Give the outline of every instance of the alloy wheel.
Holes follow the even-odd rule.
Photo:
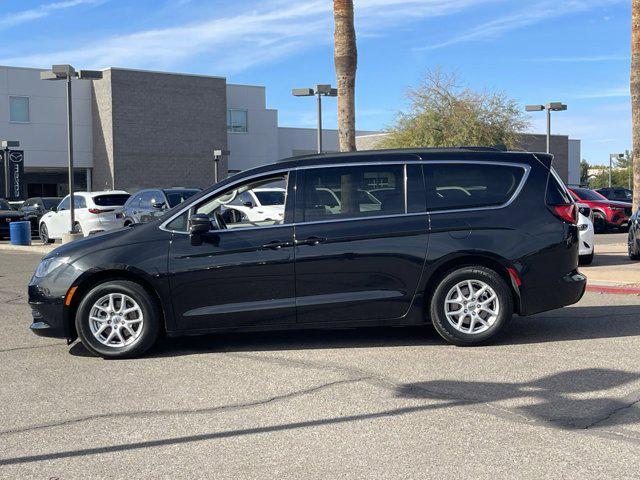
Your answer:
[[[142,309],[134,299],[124,293],[110,293],[96,300],[90,311],[89,324],[93,336],[103,345],[115,348],[129,346],[136,342],[140,337],[143,330],[144,320]]]
[[[445,298],[445,304],[444,308],[446,317],[450,325],[458,331],[467,334],[479,334],[489,329],[496,321],[500,313],[500,306],[498,298],[492,287],[481,280],[466,280],[458,283],[450,289]]]

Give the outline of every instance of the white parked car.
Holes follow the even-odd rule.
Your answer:
[[[275,221],[280,222],[284,220],[285,198],[286,192],[284,188],[278,187],[263,187],[245,191],[240,194],[232,201],[225,205],[228,210],[234,210],[239,212],[243,215],[243,219],[249,222]]]
[[[124,223],[123,207],[130,194],[125,191],[78,192],[74,193],[76,231],[82,233],[85,237],[93,233],[111,230],[123,227]],[[40,237],[43,243],[50,243],[62,237],[64,233],[68,233],[70,226],[70,196],[66,195],[55,210],[47,213],[41,217],[39,225]]]
[[[579,240],[579,260],[581,265],[588,265],[592,263],[594,256],[594,252],[595,234],[593,222],[593,213],[591,209],[588,205],[582,203],[578,203],[577,206],[579,210],[578,218]]]

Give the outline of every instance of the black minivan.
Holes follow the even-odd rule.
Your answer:
[[[552,155],[471,147],[465,148],[370,151],[297,157],[241,172],[189,198],[157,220],[93,236],[61,246],[43,258],[29,285],[29,300],[33,313],[32,331],[38,335],[80,340],[89,351],[104,357],[131,357],[143,354],[160,335],[175,336],[231,331],[431,324],[445,340],[459,346],[486,342],[503,328],[513,314],[528,315],[576,303],[585,291],[586,279],[578,270],[577,208],[551,165]],[[235,199],[244,192],[261,188],[280,189],[286,193],[281,216],[257,220],[237,212]]]

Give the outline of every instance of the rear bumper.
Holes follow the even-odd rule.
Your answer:
[[[549,282],[546,286],[521,290],[521,309],[520,314],[524,316],[551,310],[573,304],[579,301],[582,297],[586,289],[587,278],[576,269],[554,282]]]

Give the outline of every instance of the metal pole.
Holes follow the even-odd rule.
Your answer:
[[[612,156],[610,153],[609,164],[609,168],[608,183],[608,187],[611,188],[612,184]]]
[[[66,91],[67,107],[68,133],[68,177],[70,201],[70,224],[69,233],[75,233],[75,213],[74,190],[73,142],[72,129],[72,98],[71,75],[67,74],[66,83],[67,81],[67,93]]]
[[[215,157],[214,158],[214,183],[218,183],[219,174],[218,171],[218,166],[219,160],[217,156]]]
[[[546,148],[546,152],[550,154],[551,133],[551,109],[547,107],[547,127]]]
[[[317,117],[318,121],[317,134],[317,143],[318,153],[322,153],[322,115],[321,100],[321,96],[320,92],[317,92]]]

